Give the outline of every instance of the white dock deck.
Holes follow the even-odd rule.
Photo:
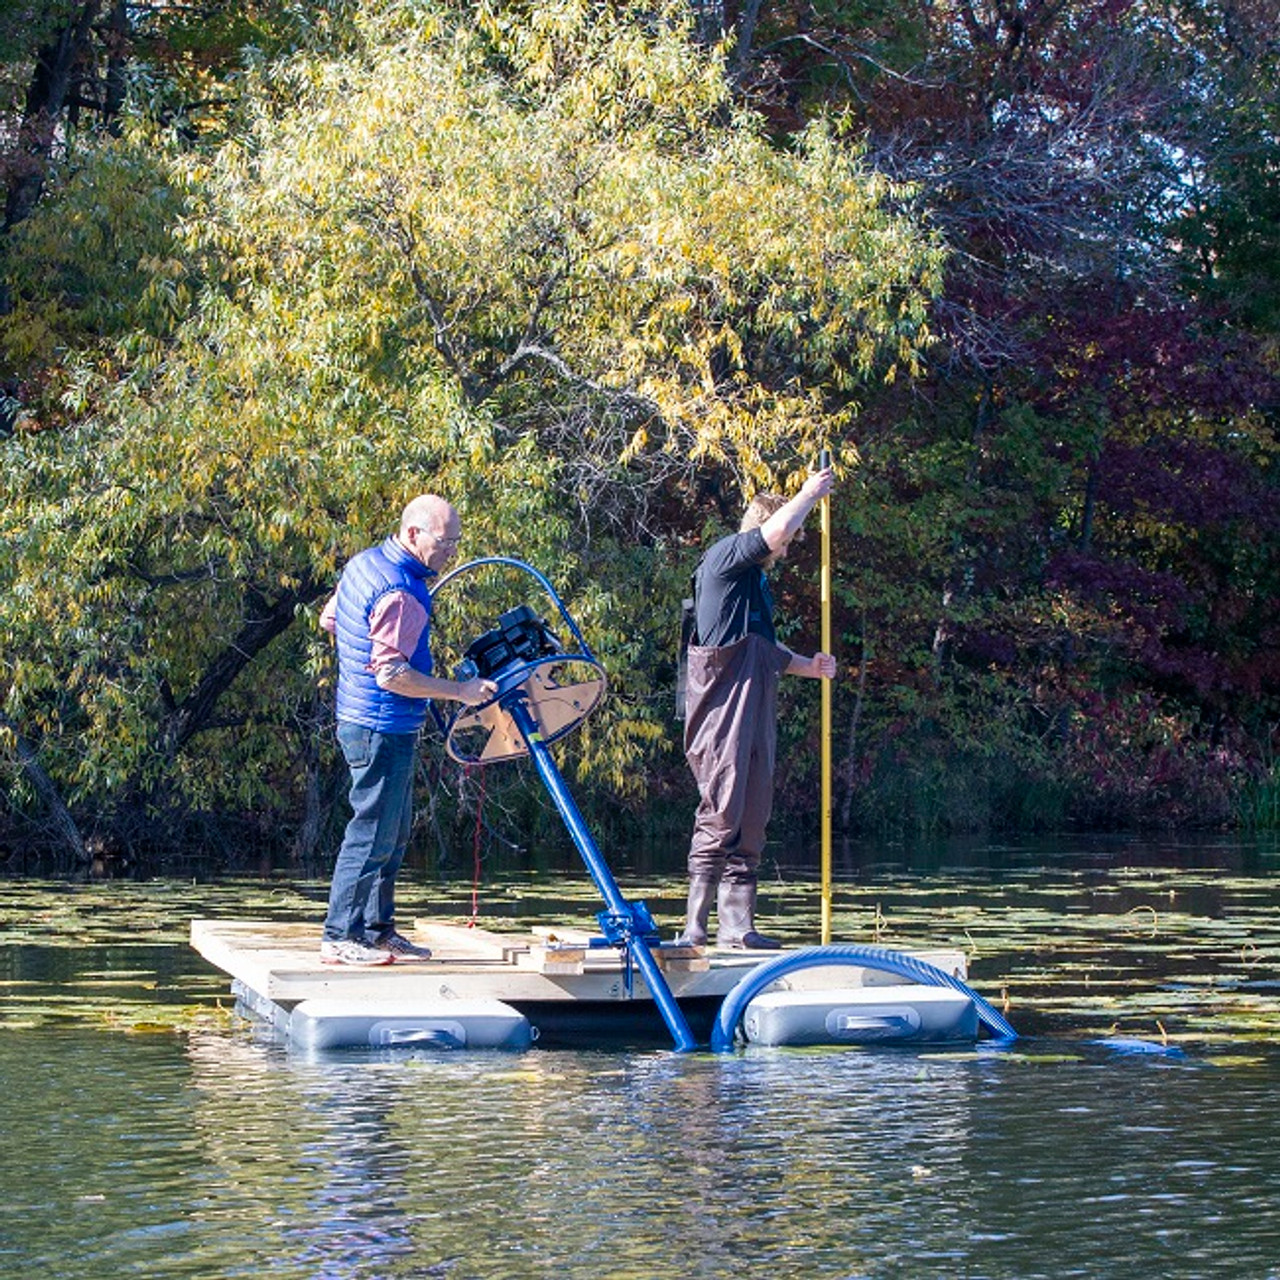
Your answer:
[[[587,933],[544,928],[528,934],[501,934],[455,922],[418,919],[409,936],[434,952],[428,962],[400,963],[366,969],[321,965],[318,953],[319,931],[316,925],[252,920],[196,919],[191,924],[191,944],[199,954],[259,996],[286,1009],[304,1000],[334,998],[410,1001],[452,997],[502,1000],[517,1005],[652,1000],[640,972],[633,970],[628,992],[624,957],[614,948],[589,948]],[[722,998],[749,970],[779,954],[663,945],[653,952],[677,1001]],[[964,980],[967,966],[962,951],[915,952],[916,956]],[[881,985],[901,980],[874,971],[845,967],[839,970],[839,985]],[[808,969],[783,981],[791,987],[809,989],[831,984],[832,969]]]

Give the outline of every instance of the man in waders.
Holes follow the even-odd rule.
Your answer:
[[[831,679],[836,674],[836,659],[826,652],[803,658],[777,642],[773,622],[773,605],[765,570],[784,557],[812,508],[834,488],[832,469],[824,468],[807,478],[798,495],[787,501],[777,494],[758,495],[747,508],[739,532],[719,540],[703,556],[694,577],[694,630],[687,656],[685,752],[700,793],[688,861],[690,876],[686,923],[678,942],[704,946],[712,904],[716,904],[720,947],[776,950],[781,944],[755,931],[757,875],[771,809],[777,733],[776,706],[780,674]]]

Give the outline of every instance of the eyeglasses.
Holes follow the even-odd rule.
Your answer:
[[[419,537],[428,539],[436,546],[446,548],[456,548],[461,540],[461,535],[450,537],[442,537],[434,535],[427,529],[420,526],[414,526],[409,532],[415,532]]]

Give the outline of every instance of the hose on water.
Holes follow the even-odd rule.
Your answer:
[[[927,986],[944,986],[960,992],[972,1000],[980,1022],[988,1028],[998,1041],[1011,1041],[1018,1038],[1015,1029],[992,1005],[960,979],[930,963],[888,948],[853,944],[834,944],[787,953],[755,968],[730,991],[721,1005],[712,1034],[710,1047],[715,1053],[732,1051],[738,1025],[748,1003],[779,977],[804,969],[831,966],[855,966],[887,972]]]

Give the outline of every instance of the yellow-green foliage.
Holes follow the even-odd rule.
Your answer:
[[[12,307],[0,332],[0,369],[18,375],[39,372],[55,362],[59,351],[104,339],[114,340],[139,330],[166,334],[191,306],[193,283],[172,232],[182,207],[163,155],[163,139],[135,123],[126,139],[72,162],[57,178],[39,215],[16,224],[0,247]]]
[[[8,345],[7,360],[68,348],[48,377],[62,402],[30,413],[0,458],[0,626],[4,706],[73,798],[102,805],[125,786],[205,804],[290,804],[322,645],[313,614],[348,554],[389,531],[402,502],[424,488],[448,493],[465,512],[465,555],[505,552],[537,564],[559,585],[618,679],[607,728],[585,739],[585,770],[619,793],[643,789],[643,757],[663,732],[650,695],[682,573],[649,515],[655,493],[711,460],[749,487],[777,483],[847,422],[858,381],[914,369],[940,254],[835,126],[819,125],[780,150],[728,98],[720,55],[691,43],[680,6],[541,4],[517,19],[509,6],[479,5],[461,21],[442,5],[367,4],[340,43],[254,66],[239,85],[242,108],[217,147],[162,148],[140,129],[92,150],[11,248],[30,281],[36,255],[74,265],[82,227],[97,229],[79,264],[94,301],[32,283],[22,297],[22,349]],[[254,622],[276,609],[307,615],[229,679],[193,750],[181,733],[183,708]],[[152,169],[133,203],[119,199],[121,174]],[[483,610],[441,640],[467,639]]]

